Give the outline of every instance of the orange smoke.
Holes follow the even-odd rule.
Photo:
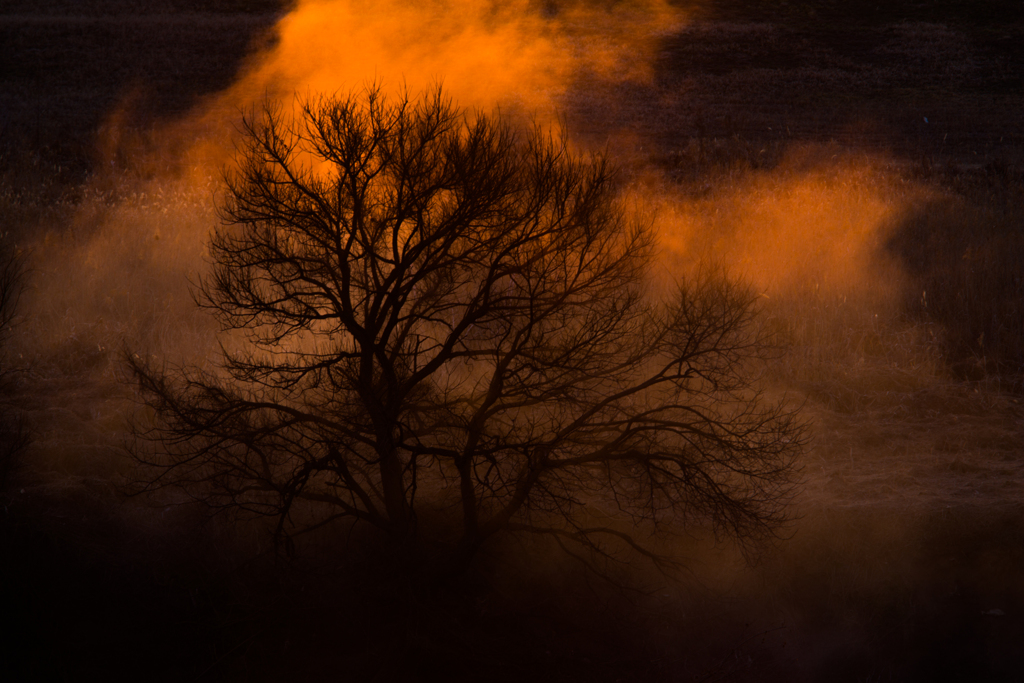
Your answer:
[[[297,94],[353,90],[377,79],[390,90],[406,87],[414,94],[440,81],[459,104],[465,108],[525,113],[548,125],[558,125],[558,116],[574,87],[587,80],[650,83],[660,36],[680,29],[685,17],[664,0],[611,3],[562,2],[556,9],[546,9],[537,0],[421,0],[302,0],[275,27],[276,42],[255,58],[233,86],[206,104],[196,120],[230,122],[241,110],[268,96],[288,103]],[[772,298],[808,289],[841,295],[872,292],[870,299],[888,298],[902,286],[898,269],[884,259],[881,248],[905,203],[880,161],[862,158],[810,162],[794,153],[781,169],[734,179],[701,201],[681,201],[671,186],[646,187],[639,203],[659,205],[659,223],[670,249],[695,262],[694,255],[722,264]],[[221,165],[229,148],[222,137],[215,137],[208,156]],[[629,138],[629,131],[620,131],[617,138]]]
[[[179,178],[207,183],[231,160],[233,124],[241,112],[269,97],[288,106],[306,94],[354,91],[376,80],[388,91],[406,88],[413,96],[439,82],[463,108],[531,116],[544,125],[556,126],[569,97],[593,81],[650,83],[661,36],[679,31],[685,17],[662,0],[608,3],[564,2],[552,10],[537,0],[378,0],[301,0],[277,23],[269,47],[252,57],[231,88],[208,99],[184,122],[158,132],[163,159],[178,159]],[[894,306],[904,285],[900,269],[885,257],[884,244],[916,190],[900,185],[897,174],[877,159],[845,157],[809,161],[806,150],[774,170],[710,180],[718,188],[701,199],[686,198],[679,187],[658,179],[637,186],[637,206],[655,209],[669,267],[674,277],[685,276],[693,264],[711,262],[748,281],[770,299],[822,296],[857,299],[859,309],[875,313]],[[632,145],[629,131],[614,131],[620,147],[639,149],[639,139]],[[164,185],[176,178],[164,171],[156,180]],[[202,243],[205,228],[189,238]]]
[[[813,292],[818,295],[854,297],[874,307],[887,307],[902,290],[905,281],[898,265],[888,256],[885,245],[902,216],[924,191],[899,179],[899,174],[879,160],[860,156],[807,164],[796,154],[772,172],[753,172],[739,179],[731,178],[709,196],[696,200],[663,199],[658,202],[663,242],[675,261],[686,264],[713,262],[748,282],[768,298],[800,296]]]
[[[441,80],[463,106],[489,108],[500,103],[520,102],[532,109],[546,109],[582,67],[614,78],[642,78],[648,76],[654,31],[679,23],[676,13],[660,0],[654,0],[622,9],[588,10],[578,5],[547,14],[529,0],[494,2],[483,0],[429,0],[413,3],[403,0],[304,0],[277,25],[277,45],[233,89],[229,96],[237,103],[260,97],[267,91],[286,95],[307,90],[330,92],[362,86],[369,79],[379,79],[392,86],[405,82],[415,91]]]
[[[375,80],[391,91],[405,87],[413,94],[440,82],[461,108],[490,111],[499,106],[504,113],[521,112],[546,125],[557,125],[561,99],[579,77],[646,82],[650,78],[659,36],[681,26],[682,15],[663,0],[645,0],[600,8],[569,2],[554,10],[532,0],[425,0],[417,3],[404,0],[303,0],[275,26],[273,46],[253,58],[234,85],[208,101],[172,136],[192,140],[192,171],[198,170],[195,159],[214,172],[228,159],[231,124],[241,111],[268,97],[287,103],[297,94],[356,91]]]

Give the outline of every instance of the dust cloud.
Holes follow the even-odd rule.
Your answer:
[[[802,332],[789,338],[804,345],[827,344],[852,328],[895,324],[908,284],[899,266],[886,255],[886,244],[901,216],[920,203],[925,190],[903,179],[885,158],[849,153],[835,155],[813,146],[792,147],[771,170],[746,168],[705,178],[707,190],[698,194],[664,174],[644,135],[615,120],[591,121],[577,140],[563,113],[581,98],[638,88],[657,93],[656,65],[663,37],[678,33],[688,20],[684,12],[663,0],[608,3],[462,0],[401,1],[301,0],[262,39],[263,48],[249,56],[233,85],[202,100],[188,116],[146,132],[124,126],[129,100],[112,112],[98,142],[100,169],[78,199],[68,224],[53,229],[34,249],[40,280],[27,307],[42,312],[23,337],[51,340],[45,344],[28,343],[24,352],[50,358],[88,358],[88,364],[116,374],[116,350],[125,342],[185,360],[209,355],[211,329],[197,320],[187,286],[206,269],[204,244],[217,219],[219,178],[231,162],[239,116],[268,99],[290,107],[309,94],[354,91],[375,82],[391,93],[403,89],[414,95],[441,82],[456,103],[469,111],[498,111],[519,123],[562,128],[579,150],[594,149],[594,129],[606,128],[606,153],[627,169],[626,193],[637,207],[653,216],[662,238],[662,265],[673,277],[686,277],[695,264],[712,263],[753,286],[790,331],[816,323],[817,337]],[[839,327],[820,333],[823,319]]]
[[[287,104],[309,93],[349,92],[373,82],[392,92],[402,89],[414,94],[440,83],[457,104],[464,109],[523,116],[547,127],[559,126],[562,99],[578,78],[587,77],[613,82],[650,83],[659,38],[684,24],[686,16],[663,0],[611,3],[514,1],[460,0],[430,0],[423,2],[344,0],[302,0],[274,27],[271,48],[253,57],[234,85],[205,103],[171,135],[202,139],[190,154],[215,166],[224,162],[231,146],[223,144],[238,113],[268,98]]]
[[[186,118],[143,131],[125,125],[131,98],[111,113],[98,141],[100,168],[76,202],[69,223],[55,228],[33,248],[38,277],[26,307],[41,313],[25,326],[23,354],[62,367],[96,368],[109,377],[117,374],[117,351],[125,345],[181,362],[211,357],[214,331],[192,304],[189,287],[206,269],[204,244],[217,219],[219,178],[231,162],[236,125],[243,112],[269,99],[290,107],[310,93],[355,91],[373,82],[392,92],[403,88],[414,95],[441,82],[457,104],[470,111],[499,111],[519,123],[562,128],[579,150],[593,150],[594,128],[607,128],[608,154],[627,169],[627,193],[633,204],[654,217],[662,238],[662,265],[671,277],[687,277],[695,264],[712,263],[753,286],[790,332],[790,342],[825,345],[854,327],[876,327],[894,322],[907,285],[899,267],[886,256],[885,244],[900,216],[919,200],[923,190],[901,180],[885,159],[849,154],[835,156],[813,147],[794,148],[771,170],[744,169],[705,179],[709,191],[695,194],[668,177],[645,146],[645,137],[615,121],[593,121],[578,141],[562,113],[595,83],[607,85],[587,92],[614,93],[619,85],[657,91],[655,67],[662,38],[680,30],[688,17],[664,0],[613,3],[456,0],[425,1],[302,0],[262,38],[264,47],[249,56],[233,85],[204,99]],[[809,320],[818,329],[808,336]]]
[[[561,100],[577,78],[649,83],[659,36],[680,26],[686,17],[662,0],[603,4],[443,0],[424,2],[341,0],[301,0],[261,40],[265,47],[249,56],[233,85],[202,100],[188,116],[144,130],[130,124],[136,95],[130,94],[110,113],[97,138],[98,169],[77,200],[70,221],[55,228],[33,249],[41,279],[27,306],[52,313],[37,320],[25,337],[53,339],[45,348],[46,356],[66,355],[69,346],[87,348],[96,366],[120,338],[170,349],[180,327],[173,320],[191,304],[187,286],[204,272],[203,245],[216,219],[218,181],[231,162],[239,117],[268,100],[292,107],[308,94],[356,91],[374,82],[393,94],[403,88],[413,96],[440,83],[459,106],[468,111],[497,111],[525,124],[559,128]],[[179,355],[203,355],[207,351],[186,344]],[[154,332],[154,320],[169,333]],[[44,349],[33,348],[25,351],[39,356]]]
[[[241,113],[269,98],[289,107],[307,94],[356,90],[374,82],[393,92],[405,87],[412,95],[440,83],[465,110],[492,111],[549,127],[567,126],[561,111],[585,88],[597,82],[657,89],[654,71],[661,37],[679,31],[688,17],[662,0],[610,3],[456,0],[425,1],[302,0],[274,26],[264,49],[251,55],[232,86],[203,100],[189,116],[144,134],[124,127],[126,104],[112,112],[99,143],[103,169],[79,197],[69,224],[54,229],[34,248],[38,277],[25,308],[38,312],[23,331],[21,352],[63,373],[95,373],[108,379],[118,375],[118,352],[126,347],[172,362],[192,363],[216,356],[215,329],[192,302],[188,288],[206,269],[204,244],[215,223],[219,176],[232,159],[234,129]],[[895,326],[906,283],[898,265],[886,257],[885,245],[902,214],[921,199],[922,189],[901,180],[885,159],[849,154],[833,156],[813,147],[794,148],[771,170],[744,169],[707,178],[708,192],[694,193],[667,177],[643,148],[644,136],[600,121],[616,145],[606,151],[627,168],[626,193],[634,205],[653,216],[662,239],[661,266],[673,277],[687,277],[695,265],[710,263],[751,284],[794,344],[818,347],[819,353],[842,363],[871,349],[870,329]],[[578,148],[593,149],[592,136]]]
[[[887,244],[906,212],[929,195],[923,186],[903,180],[888,161],[863,155],[847,155],[822,161],[812,148],[795,148],[772,170],[749,170],[732,176],[701,197],[689,197],[656,178],[644,179],[642,193],[656,207],[664,250],[670,263],[685,273],[688,264],[712,263],[753,286],[759,294],[768,299],[793,299],[812,293],[818,297],[834,297],[849,303],[856,300],[878,313],[894,314],[907,282],[900,265],[888,254]]]
[[[470,111],[499,111],[518,120],[557,128],[565,124],[562,112],[577,90],[596,83],[652,87],[660,40],[687,24],[686,14],[662,0],[613,3],[453,0],[420,2],[344,0],[302,0],[275,25],[266,49],[253,55],[233,85],[203,102],[189,117],[158,130],[139,157],[159,157],[163,171],[150,174],[155,187],[209,185],[231,161],[233,131],[240,113],[267,99],[294,104],[306,94],[356,90],[374,81],[390,91],[405,89],[414,94],[441,82],[458,105]],[[809,292],[859,306],[866,315],[892,317],[907,285],[899,267],[885,255],[884,245],[899,217],[920,198],[923,189],[906,185],[883,159],[849,154],[828,157],[812,147],[792,148],[779,166],[769,171],[749,171],[717,181],[711,193],[696,200],[685,196],[638,152],[644,141],[630,130],[608,130],[616,145],[608,152],[645,165],[632,189],[639,206],[654,207],[669,263],[685,272],[686,263],[713,261],[756,287],[765,297],[790,299]],[[115,132],[104,154],[121,154],[115,114],[108,129]],[[187,239],[206,239],[202,229]],[[592,142],[579,141],[580,149],[592,149]]]

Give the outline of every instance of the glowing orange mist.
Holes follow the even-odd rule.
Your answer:
[[[649,80],[658,35],[681,26],[682,16],[664,0],[642,0],[596,9],[581,2],[561,2],[558,11],[547,11],[534,0],[422,0],[303,0],[276,25],[274,46],[254,59],[235,85],[205,104],[189,124],[188,136],[195,140],[195,124],[209,132],[199,157],[212,159],[215,166],[224,161],[224,123],[237,117],[238,111],[268,96],[287,103],[295,93],[351,91],[377,79],[388,89],[406,87],[414,94],[440,81],[460,107],[489,111],[497,106],[506,111],[523,111],[546,125],[557,125],[560,99],[578,76],[641,81]]]
[[[711,196],[696,200],[661,199],[658,203],[663,243],[678,263],[691,264],[710,261],[751,283],[767,297],[805,296],[810,291],[831,296],[854,297],[872,307],[891,304],[904,285],[902,271],[886,253],[885,244],[903,214],[925,191],[920,187],[900,180],[899,174],[879,160],[860,156],[809,165],[795,153],[792,159],[771,172],[753,172],[741,178],[725,179]]]
[[[606,3],[563,0],[556,11],[547,11],[540,0],[299,0],[298,5],[278,22],[270,48],[252,57],[233,86],[205,101],[177,130],[161,131],[159,136],[178,149],[188,148],[185,178],[215,178],[232,153],[232,125],[241,111],[269,96],[288,106],[296,94],[358,90],[374,79],[390,90],[406,87],[414,95],[440,81],[462,108],[526,113],[546,125],[556,125],[567,95],[584,80],[648,82],[661,35],[679,30],[685,18],[664,0]],[[769,297],[798,295],[810,288],[841,296],[852,294],[875,302],[890,300],[902,285],[898,269],[884,260],[880,247],[907,201],[906,190],[893,186],[894,176],[879,161],[861,158],[811,163],[794,159],[769,173],[751,173],[741,178],[709,179],[719,188],[702,200],[679,200],[678,189],[655,180],[638,189],[640,206],[655,207],[666,251],[680,255],[675,275],[682,275],[691,264],[707,258],[748,280]],[[617,134],[628,148],[628,133]]]

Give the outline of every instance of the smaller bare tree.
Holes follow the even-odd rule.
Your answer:
[[[231,336],[216,371],[157,368],[128,353],[128,367],[157,419],[140,432],[162,444],[153,456],[138,448],[143,487],[181,486],[210,504],[277,518],[278,534],[291,535],[343,521],[372,525],[407,547],[425,541],[448,548],[456,566],[465,566],[483,544],[502,534],[541,534],[606,553],[610,542],[650,554],[633,533],[638,524],[706,522],[739,538],[761,537],[782,523],[803,427],[793,412],[755,390],[749,364],[766,350],[749,294],[710,278],[660,296],[648,283],[655,237],[651,222],[630,217],[618,201],[614,176],[603,158],[575,156],[563,140],[538,130],[516,131],[503,118],[462,112],[438,89],[419,99],[386,97],[377,87],[350,96],[308,98],[293,119],[271,104],[247,118],[222,210],[223,224],[209,242],[213,271],[196,289],[197,301],[214,313]]]

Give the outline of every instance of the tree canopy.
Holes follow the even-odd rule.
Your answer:
[[[604,552],[609,542],[647,553],[632,531],[640,523],[705,523],[742,539],[764,535],[782,523],[804,432],[796,414],[758,392],[750,366],[767,348],[750,295],[713,277],[678,285],[669,296],[650,284],[656,237],[653,222],[623,208],[614,172],[602,155],[576,155],[564,138],[538,128],[515,128],[506,117],[459,110],[439,87],[417,97],[387,95],[372,86],[345,96],[315,96],[299,102],[294,115],[271,103],[247,116],[221,208],[223,223],[209,238],[210,274],[196,284],[196,300],[220,319],[226,340],[216,370],[158,367],[128,353],[129,369],[157,420],[138,429],[159,447],[135,450],[144,487],[181,486],[210,504],[277,518],[277,533],[288,536],[335,523],[365,523],[404,545],[428,542],[448,549],[463,565],[492,537],[516,533],[547,534],[561,542]]]

